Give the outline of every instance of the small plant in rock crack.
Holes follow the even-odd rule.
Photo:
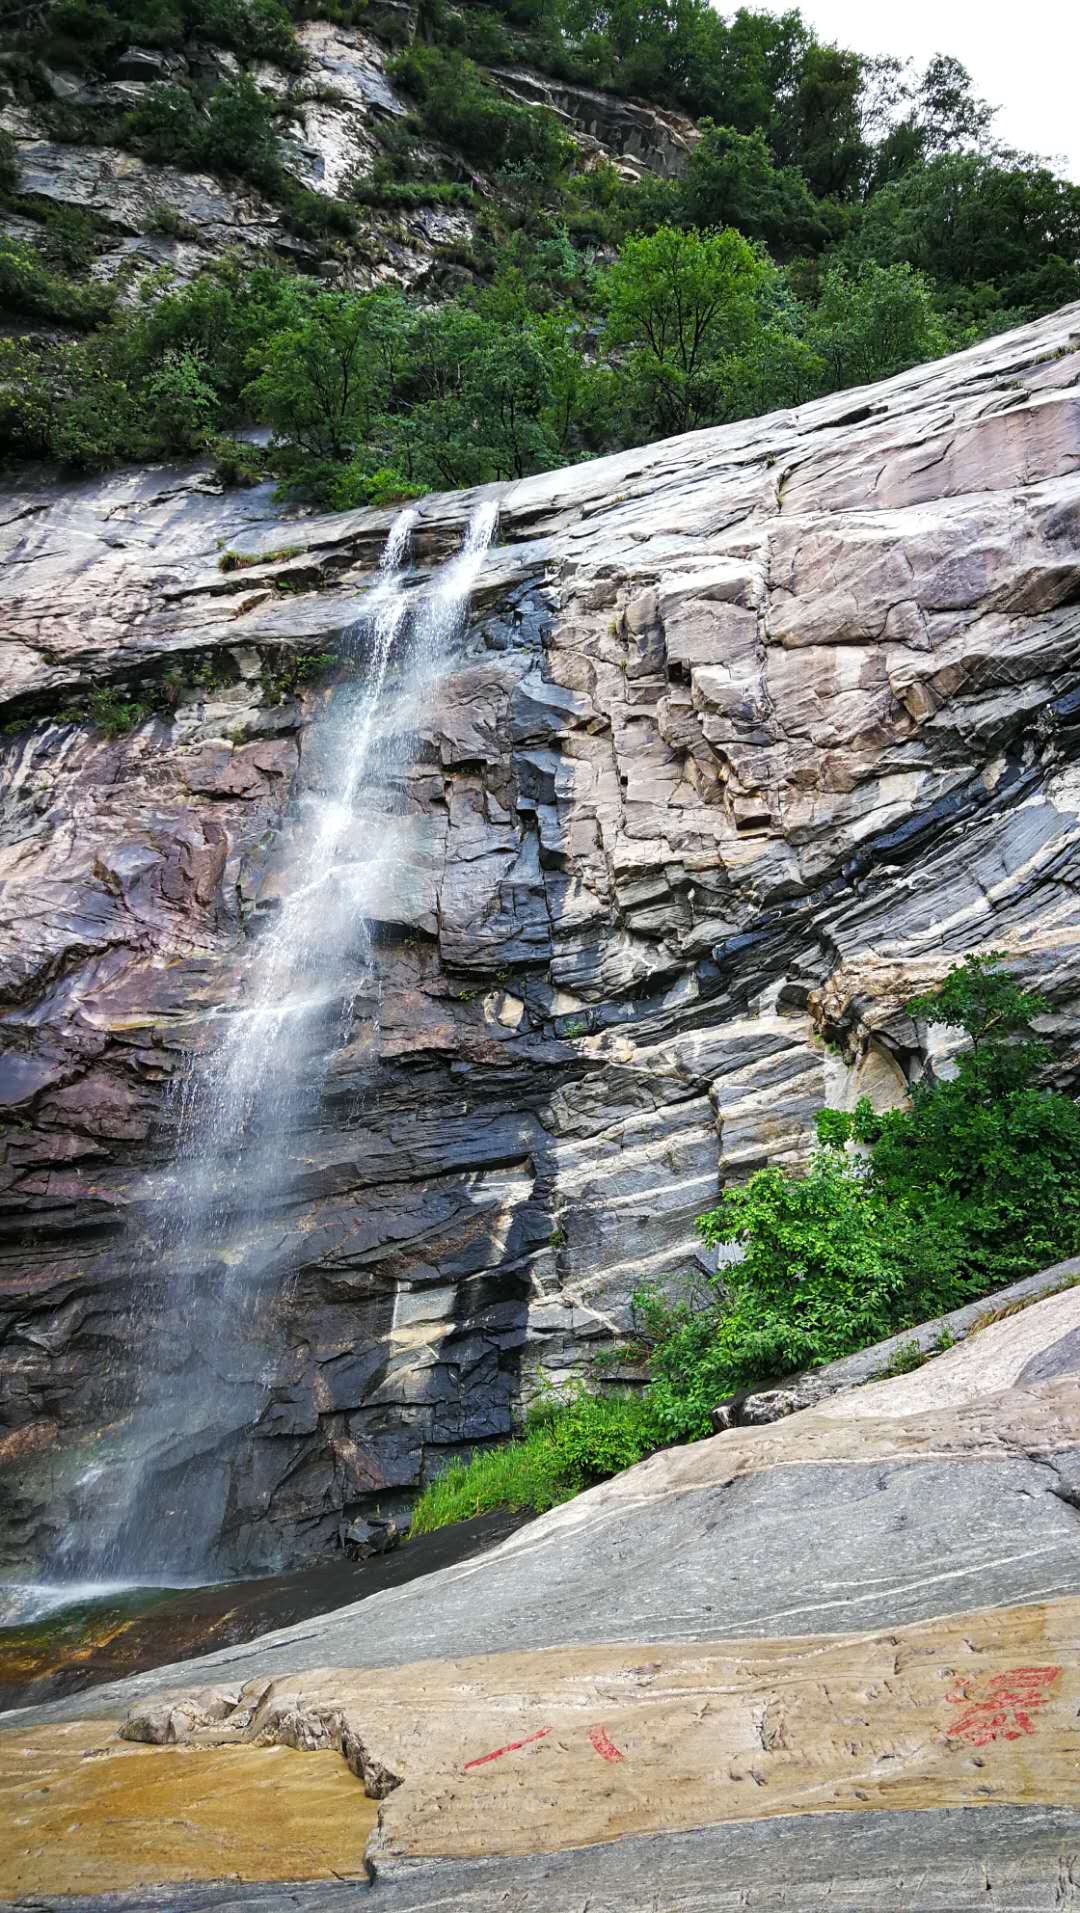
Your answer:
[[[304,653],[285,652],[271,664],[265,664],[260,675],[260,680],[263,702],[270,705],[278,705],[293,697],[301,690],[323,677],[335,661],[332,652]]]
[[[152,714],[150,705],[141,699],[131,698],[113,687],[101,687],[88,693],[85,698],[57,713],[59,722],[79,723],[91,722],[109,738],[114,738],[130,731],[148,719]]]

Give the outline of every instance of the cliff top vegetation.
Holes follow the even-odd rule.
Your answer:
[[[9,126],[32,124],[55,143],[125,149],[156,167],[209,176],[260,199],[289,242],[259,257],[236,249],[181,281],[169,266],[103,276],[104,221],[90,209],[23,192],[15,140],[0,135],[0,183],[8,230],[0,242],[0,296],[17,323],[0,345],[0,436],[8,458],[48,456],[75,467],[213,452],[227,481],[274,473],[298,494],[332,508],[388,501],[431,488],[507,478],[666,434],[760,412],[893,373],[1080,296],[1080,192],[1037,157],[998,144],[992,111],[957,60],[940,54],[919,74],[900,58],[873,59],[820,40],[797,11],[718,14],[702,0],[597,7],[592,0],[508,0],[496,7],[422,0],[416,8],[320,0],[47,0],[7,8],[0,74]],[[306,100],[303,21],[316,17],[379,41],[407,116],[370,115],[376,157],[333,195],[302,183],[292,136]],[[574,134],[571,117],[523,101],[511,80],[523,65],[560,86],[630,97],[697,123],[684,170],[672,178],[619,166]],[[419,291],[371,290],[374,223],[409,219],[426,207],[459,215],[460,237],[435,241],[436,266]],[[193,237],[165,202],[150,221],[165,241]],[[117,88],[134,52],[154,77]],[[270,448],[256,452],[249,427],[270,427]]]

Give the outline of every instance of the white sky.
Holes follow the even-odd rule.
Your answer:
[[[959,57],[972,76],[976,93],[1002,108],[994,127],[999,137],[1008,144],[1055,157],[1063,174],[1080,184],[1080,5],[1077,0],[904,0],[896,7],[869,0],[798,0],[803,16],[820,37],[865,53],[912,56],[920,69],[935,51]],[[770,11],[783,11],[781,0],[765,0]]]

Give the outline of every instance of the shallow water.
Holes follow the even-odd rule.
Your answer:
[[[58,1615],[71,1608],[83,1608],[122,1599],[141,1603],[143,1598],[156,1599],[177,1591],[176,1587],[120,1581],[85,1581],[60,1583],[0,1583],[0,1630],[31,1625],[52,1615]]]
[[[46,1701],[137,1672],[188,1659],[333,1610],[485,1551],[522,1525],[526,1516],[504,1512],[481,1516],[405,1543],[393,1552],[357,1564],[340,1555],[282,1575],[182,1589],[142,1584],[106,1586],[90,1583],[20,1589],[27,1602],[20,1619],[0,1627],[0,1710]],[[36,1612],[30,1604],[35,1593],[39,1602]]]

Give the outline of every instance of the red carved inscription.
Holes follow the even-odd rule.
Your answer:
[[[621,1762],[625,1757],[609,1738],[602,1725],[594,1725],[588,1731],[588,1738],[597,1754],[608,1762]]]

